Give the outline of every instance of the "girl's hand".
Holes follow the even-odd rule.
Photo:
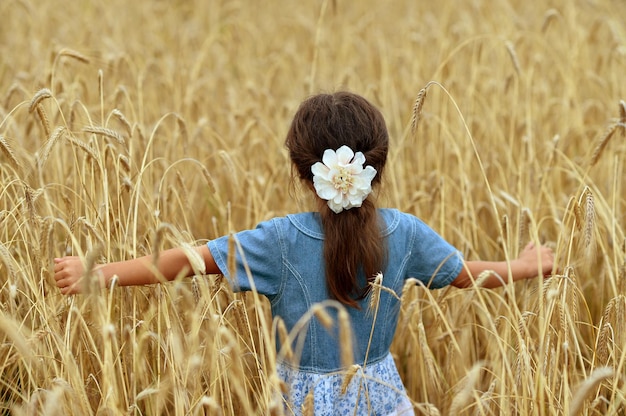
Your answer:
[[[62,294],[66,295],[80,293],[83,291],[82,283],[81,281],[84,276],[84,267],[80,258],[75,256],[67,256],[69,257],[57,258],[54,259],[55,264],[54,269],[54,277],[57,286],[60,290]]]
[[[548,277],[552,274],[554,265],[554,254],[552,249],[543,245],[541,245],[538,249],[533,242],[527,244],[520,254],[517,260],[526,265],[528,272],[528,277],[537,276],[540,264],[541,266],[541,272],[543,277]]]

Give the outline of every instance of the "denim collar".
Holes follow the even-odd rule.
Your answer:
[[[306,212],[308,213],[292,214],[287,215],[287,217],[290,221],[299,231],[312,238],[323,240],[324,236],[319,213],[315,212]],[[385,237],[392,233],[397,227],[400,221],[399,212],[395,209],[379,209],[378,212],[384,222],[385,226],[382,231],[382,236]]]

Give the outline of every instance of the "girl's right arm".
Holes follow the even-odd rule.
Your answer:
[[[117,276],[117,284],[122,286],[145,285],[159,283],[163,278],[169,281],[182,274],[185,278],[195,274],[185,250],[181,248],[174,248],[161,252],[155,264],[153,255],[146,256],[135,259],[96,266],[94,271],[100,280],[101,286],[108,287],[113,276]],[[54,277],[57,285],[63,294],[70,294],[79,293],[83,291],[82,280],[85,273],[83,261],[79,257],[71,256],[72,257],[55,258]],[[193,248],[204,260],[206,274],[221,274],[206,244]]]
[[[466,261],[463,268],[457,277],[450,285],[461,288],[471,287],[478,276],[485,271],[489,271],[493,272],[481,283],[481,287],[490,288],[500,287],[508,282],[509,276],[514,281],[533,278],[540,276],[547,277],[552,274],[554,265],[554,255],[553,250],[545,246],[537,246],[533,243],[529,243],[522,251],[518,257],[508,263],[503,261]]]

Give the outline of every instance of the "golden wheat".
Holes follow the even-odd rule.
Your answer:
[[[346,370],[340,389],[341,394],[343,395],[345,394],[350,383],[356,374],[361,370],[361,366],[357,364],[353,364]]]
[[[57,58],[65,57],[69,57],[77,60],[83,63],[88,63],[91,61],[88,57],[81,53],[75,50],[67,48],[62,48],[57,54]]]
[[[602,153],[608,144],[608,143],[616,131],[620,124],[621,123],[612,123],[598,140],[598,143],[595,148],[591,157],[590,166],[594,166],[598,161]]]
[[[351,366],[354,363],[352,335],[351,325],[349,315],[344,307],[340,307],[338,314],[339,330],[339,345],[341,345],[340,358],[341,363],[344,368]]]
[[[58,140],[62,137],[66,130],[64,126],[57,126],[51,134],[47,141],[45,143],[40,154],[38,156],[37,164],[39,169],[41,170],[45,164],[49,157],[51,151],[54,146]]]
[[[599,367],[594,370],[590,377],[586,379],[578,385],[572,396],[573,398],[569,412],[569,416],[579,415],[583,409],[584,402],[588,399],[589,395],[593,392],[602,381],[614,375],[613,369],[604,367]]]
[[[114,130],[106,128],[95,126],[87,126],[83,128],[83,131],[89,133],[99,135],[113,139],[120,144],[125,144],[125,140],[120,133]]]
[[[270,303],[260,297],[234,293],[224,277],[207,277],[192,253],[195,277],[155,287],[121,288],[114,279],[110,288],[102,291],[88,272],[93,294],[62,297],[52,281],[53,257],[76,253],[86,264],[122,260],[176,246],[193,245],[252,226],[262,220],[315,206],[305,190],[293,188],[283,139],[298,103],[310,93],[342,88],[361,93],[382,109],[390,132],[390,150],[378,202],[416,214],[460,250],[466,259],[512,259],[527,241],[549,242],[557,252],[559,270],[553,279],[520,282],[492,291],[480,287],[482,274],[471,289],[428,290],[417,280],[406,281],[392,353],[417,414],[496,414],[513,409],[517,415],[618,414],[626,406],[621,387],[625,353],[624,246],[624,145],[616,137],[626,134],[626,87],[623,81],[623,47],[619,31],[626,4],[611,1],[489,4],[489,13],[480,13],[486,4],[363,1],[355,3],[271,0],[262,8],[231,2],[182,2],[164,12],[162,5],[112,1],[105,6],[80,2],[69,10],[58,0],[36,4],[22,1],[2,7],[7,46],[0,78],[2,93],[0,116],[0,370],[6,375],[0,388],[0,414],[34,414],[291,414],[283,402],[289,388],[276,372],[277,359],[297,365],[297,345],[306,323],[290,332],[270,317]],[[352,339],[344,312],[333,322],[335,303],[323,303],[305,316],[339,328],[341,340]],[[341,350],[345,388],[360,372],[349,343]],[[375,277],[369,299],[380,331],[382,292],[398,297]],[[227,264],[232,275],[237,244],[232,236]],[[305,412],[313,412],[313,393],[306,399]],[[606,120],[619,102],[618,119]],[[177,27],[175,36],[162,27]]]
[[[5,156],[8,160],[10,165],[16,170],[19,170],[21,165],[15,155],[13,150],[4,136],[0,135],[0,148]]]
[[[422,88],[418,93],[417,97],[415,100],[412,113],[411,126],[411,131],[414,135],[417,130],[419,122],[421,118],[423,109],[424,102],[426,98],[427,92],[427,88]]]

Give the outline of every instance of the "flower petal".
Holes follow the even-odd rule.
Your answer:
[[[341,166],[346,166],[350,164],[354,156],[354,152],[348,146],[344,145],[338,149],[336,153],[337,159],[337,163]]]
[[[317,177],[321,177],[327,179],[328,179],[329,168],[321,162],[317,162],[311,167],[311,171],[314,176],[314,178]]]
[[[330,168],[334,167],[338,165],[337,156],[336,152],[332,149],[328,149],[324,151],[324,153],[322,159],[323,164]]]
[[[365,157],[363,153],[359,151],[355,153],[352,163],[353,164],[357,165],[362,168],[362,167],[365,162]]]
[[[333,200],[329,200],[327,204],[332,211],[338,214],[339,213],[343,210],[343,206],[341,204],[337,204],[332,201]]]
[[[363,190],[367,190],[368,193],[371,192],[371,183],[377,172],[372,166],[368,166],[359,174],[353,176],[353,186],[359,189]]]
[[[314,186],[319,197],[325,200],[335,199],[340,192],[334,187],[332,183],[324,180],[314,180]]]

